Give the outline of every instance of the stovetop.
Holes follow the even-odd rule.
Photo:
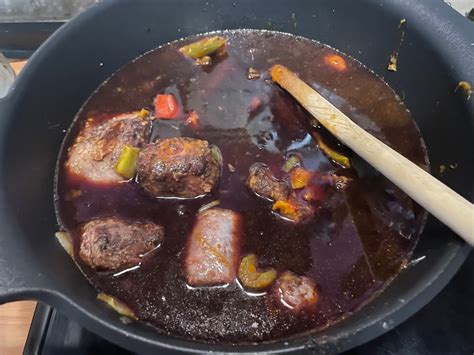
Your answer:
[[[378,355],[382,354],[399,355],[416,355],[435,354],[470,355],[474,354],[474,308],[472,304],[474,297],[474,254],[471,254],[459,272],[442,292],[424,308],[408,320],[389,332],[370,342],[345,353],[345,355]],[[45,304],[38,304],[32,323],[24,351],[24,355],[100,354],[123,355],[132,353],[111,343],[81,327],[78,323]]]

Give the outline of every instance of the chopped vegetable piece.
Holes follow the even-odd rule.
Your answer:
[[[310,172],[305,169],[300,167],[295,167],[291,172],[290,178],[291,180],[291,185],[293,189],[299,189],[303,188],[307,186],[310,180],[312,175],[311,172]]]
[[[215,161],[216,161],[221,167],[223,163],[223,159],[222,154],[220,150],[217,146],[213,145],[210,147],[211,154]]]
[[[115,167],[116,172],[125,178],[130,179],[134,177],[136,172],[136,167],[139,153],[140,149],[129,145],[125,145],[122,150]]]
[[[199,120],[199,116],[196,111],[192,110],[188,115],[185,121],[187,125],[194,129],[195,129],[199,128],[200,124]]]
[[[259,71],[253,68],[249,68],[247,73],[247,77],[249,80],[258,79],[259,79],[261,75]]]
[[[297,155],[293,154],[291,155],[290,155],[283,166],[283,171],[287,173],[288,173],[294,168],[301,165],[301,158]]]
[[[325,155],[330,159],[341,166],[346,168],[350,168],[351,166],[350,161],[348,157],[334,150],[325,144],[322,139],[321,135],[315,132],[314,135],[316,139],[318,147],[322,150]]]
[[[455,90],[455,93],[458,89],[462,89],[465,92],[467,100],[469,100],[473,92],[472,86],[468,82],[464,81],[460,81],[457,86]]]
[[[236,171],[236,169],[232,164],[228,163],[228,165],[227,165],[230,172],[232,173]]]
[[[297,213],[297,206],[296,206],[289,201],[278,200],[273,204],[272,209],[274,211],[278,212],[282,215],[288,218],[293,220],[297,218],[298,214]]]
[[[324,62],[332,68],[339,72],[343,72],[347,70],[347,65],[344,59],[344,58],[339,55],[333,54],[329,54],[324,57]]]
[[[241,262],[238,271],[238,277],[242,284],[245,288],[256,289],[261,289],[265,288],[269,286],[273,283],[276,278],[277,274],[276,270],[272,268],[265,271],[257,271],[257,259],[256,255],[252,254],[244,257]]]
[[[443,164],[442,163],[439,167],[439,173],[442,174],[443,174],[446,169],[446,166]]]
[[[148,117],[150,115],[150,111],[146,109],[141,109],[138,113],[137,115],[138,117],[143,119]]]
[[[125,316],[134,319],[138,319],[132,310],[127,306],[112,296],[108,295],[104,293],[100,292],[97,296],[97,299],[103,301],[118,313],[123,316]]]
[[[189,57],[195,59],[201,58],[205,56],[208,56],[214,53],[218,50],[225,46],[226,42],[227,42],[227,38],[222,37],[218,36],[209,37],[190,44],[184,46],[179,49],[180,52]]]
[[[204,57],[196,59],[195,63],[198,65],[203,66],[210,65],[211,63],[211,57],[209,56],[204,56]]]
[[[78,189],[72,189],[68,191],[65,196],[65,201],[72,201],[78,198],[82,195],[82,190]]]
[[[179,107],[175,97],[171,94],[158,94],[155,98],[154,102],[155,110],[155,117],[162,119],[172,119],[176,118],[179,112]]]
[[[73,246],[72,239],[68,232],[60,231],[55,233],[55,237],[56,237],[60,244],[68,254],[70,256],[74,259],[73,252]]]
[[[389,60],[389,64],[388,65],[387,70],[395,72],[397,71],[397,55],[391,55]]]
[[[202,213],[203,212],[220,204],[220,202],[219,200],[215,200],[199,208],[198,213]]]
[[[293,189],[300,189],[307,186],[312,176],[312,173],[305,169],[301,167],[297,167],[291,170],[290,176],[291,184]]]
[[[262,100],[258,97],[253,97],[250,101],[248,108],[248,112],[250,113],[255,111],[260,108],[262,104]]]

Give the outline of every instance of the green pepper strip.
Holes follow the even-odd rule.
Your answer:
[[[349,168],[351,167],[350,161],[348,157],[334,150],[325,144],[319,134],[315,132],[314,135],[317,141],[318,147],[323,151],[325,155],[333,161],[342,166],[342,167]]]
[[[213,37],[205,38],[196,42],[186,45],[180,48],[179,51],[185,55],[191,58],[196,59],[211,55],[226,44],[227,38],[222,37],[218,36]]]
[[[136,171],[136,166],[140,149],[129,145],[125,145],[122,149],[122,151],[115,166],[115,171],[122,176],[128,179],[134,178]]]

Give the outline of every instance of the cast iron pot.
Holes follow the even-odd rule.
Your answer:
[[[239,346],[208,345],[164,335],[142,324],[123,325],[115,313],[96,300],[96,293],[54,238],[57,229],[53,200],[54,168],[61,141],[76,112],[97,86],[121,66],[141,54],[169,41],[192,34],[220,29],[250,28],[279,30],[319,40],[350,54],[384,77],[404,100],[420,128],[426,142],[433,169],[436,173],[440,164],[456,164],[456,169],[448,168],[441,179],[467,198],[472,198],[473,167],[471,158],[473,133],[474,99],[467,100],[465,93],[455,89],[459,81],[474,82],[474,26],[439,0],[400,0],[320,1],[246,0],[240,1],[212,0],[115,0],[97,4],[61,28],[35,53],[6,98],[0,101],[0,303],[23,299],[36,299],[48,303],[110,341],[137,352],[154,353],[164,349],[178,351],[280,352],[307,349],[319,352],[340,352],[372,339],[403,321],[423,306],[443,288],[464,261],[470,248],[453,233],[430,216],[414,256],[422,261],[414,263],[401,273],[382,295],[348,319],[319,333],[305,335],[291,341]],[[405,37],[401,46],[397,73],[386,71],[389,55],[398,48],[400,38],[399,21],[407,19]]]

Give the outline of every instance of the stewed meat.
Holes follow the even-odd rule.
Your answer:
[[[255,163],[250,167],[249,172],[249,177],[247,181],[247,185],[253,192],[262,197],[273,201],[280,200],[286,200],[290,192],[290,188],[288,184],[284,181],[279,180],[274,177],[269,167],[262,163]]]
[[[158,247],[164,238],[164,230],[162,226],[152,223],[133,223],[113,217],[115,218],[98,219],[90,221],[83,225],[81,233],[81,238],[79,254],[81,259],[91,268],[101,270],[116,270],[134,266],[139,264],[143,256],[147,253]]]
[[[310,278],[302,276],[298,276],[291,272],[287,271],[280,276],[276,281],[274,289],[275,295],[280,302],[287,307],[295,311],[298,311],[315,305],[318,300],[318,293],[315,284]]]
[[[141,150],[138,161],[138,180],[145,192],[154,197],[171,197],[192,198],[209,193],[216,185],[220,176],[221,164],[217,147],[211,147],[207,141],[183,137],[177,138],[161,139]]]
[[[241,216],[237,213],[230,210],[218,208],[212,208],[198,214],[196,223],[188,240],[185,263],[185,276],[188,283],[193,286],[211,286],[227,284],[233,281],[236,277],[239,262],[241,229]]]
[[[253,192],[259,196],[274,202],[272,209],[274,212],[288,220],[297,223],[303,222],[309,220],[314,214],[314,208],[309,201],[303,199],[297,198],[295,191],[292,190],[287,182],[276,178],[268,166],[262,163],[254,163],[249,170],[249,176],[247,180],[247,185]]]
[[[148,138],[150,131],[150,120],[140,117],[138,113],[131,113],[122,115],[97,123],[96,119],[90,118],[86,121],[84,127],[76,138],[74,144],[69,148],[68,155],[68,159],[65,164],[65,167],[68,172],[94,183],[115,183],[125,179],[115,171],[114,167],[125,145],[130,145],[136,147],[142,147]]]

